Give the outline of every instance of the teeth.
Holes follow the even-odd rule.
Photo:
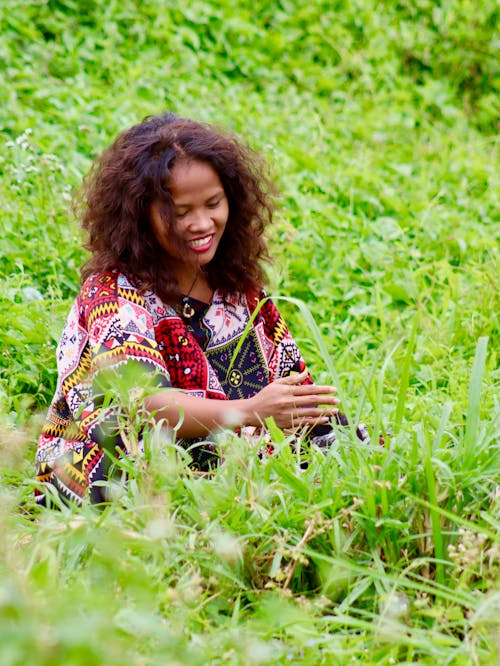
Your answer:
[[[211,238],[210,234],[209,236],[199,239],[194,240],[189,243],[190,246],[196,248],[196,247],[200,247],[207,244],[211,239]]]

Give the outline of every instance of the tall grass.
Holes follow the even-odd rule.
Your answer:
[[[0,664],[303,664],[362,663],[495,664],[500,653],[500,618],[498,331],[498,205],[496,4],[465,2],[306,2],[301,0],[214,2],[28,0],[21,2],[0,4],[0,188],[2,235],[0,242],[0,529]],[[65,317],[79,286],[78,269],[84,259],[79,229],[71,210],[71,197],[93,158],[120,130],[144,116],[167,109],[230,127],[266,155],[283,193],[270,240],[275,263],[268,268],[269,291],[283,310],[316,379],[336,383],[351,422],[367,421],[373,441],[361,444],[349,428],[329,451],[299,450],[270,423],[275,453],[262,459],[258,447],[221,432],[226,462],[208,478],[189,469],[189,452],[174,449],[160,427],[145,432],[145,453],[130,466],[127,486],[114,483],[115,502],[101,513],[89,507],[36,512],[33,506],[33,454],[41,419],[56,384],[54,351]]]

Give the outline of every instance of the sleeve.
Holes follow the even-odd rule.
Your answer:
[[[264,331],[268,339],[272,342],[273,348],[272,354],[269,361],[269,381],[271,382],[279,378],[302,372],[307,367],[294,340],[281,314],[273,301],[268,298],[266,292],[261,292],[261,298],[267,298],[260,311],[264,322]],[[309,374],[304,383],[309,384],[314,382]]]
[[[298,372],[302,372],[307,367],[292,336],[288,329],[284,320],[278,309],[269,298],[263,305],[260,311],[263,317],[266,336],[274,343],[274,350],[269,363],[270,381]],[[312,444],[321,448],[330,448],[337,440],[334,427],[330,424],[314,426],[308,435]],[[356,426],[356,435],[363,442],[369,441],[370,436],[365,425],[361,423]],[[339,427],[348,427],[349,423],[345,415],[340,411],[331,418]],[[303,384],[310,384],[315,383],[309,373]],[[268,297],[263,291],[260,299]]]
[[[88,439],[106,447],[120,444],[118,418],[126,402],[134,401],[138,403],[146,390],[171,387],[170,376],[155,339],[153,317],[147,310],[143,297],[126,281],[120,282],[120,275],[101,274],[89,278],[83,287],[62,338],[59,349],[60,375],[64,376],[61,388],[76,424]],[[68,354],[68,345],[71,346],[75,329],[85,341],[78,365],[74,372],[68,373],[61,365]]]
[[[169,374],[155,338],[154,322],[143,298],[125,279],[113,273],[94,275],[85,282],[70,312],[57,349],[58,386],[38,442],[36,459],[37,465],[37,481],[42,485],[35,490],[36,502],[41,505],[51,504],[52,493],[58,495],[62,502],[75,501],[80,504],[88,489],[91,501],[99,503],[106,499],[106,491],[100,483],[108,478],[109,460],[103,450],[126,449],[127,423],[131,423],[133,415],[141,417],[140,406],[144,392],[149,387],[154,390],[171,386]]]

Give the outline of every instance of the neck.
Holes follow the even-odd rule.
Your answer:
[[[183,273],[176,276],[179,289],[181,293],[188,296],[202,279],[202,275],[201,271],[196,267],[191,273]]]
[[[192,296],[195,298],[202,296],[201,301],[205,297],[208,291],[211,293],[207,276],[205,272],[201,269],[197,269],[190,273],[179,275],[177,279],[180,292],[185,296]]]
[[[213,292],[204,273],[201,273],[198,277],[193,286],[192,287],[192,282],[188,285],[185,290],[180,290],[184,297],[188,296],[195,299],[206,303],[210,303],[212,298]]]

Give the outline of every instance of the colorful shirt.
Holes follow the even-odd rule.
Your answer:
[[[95,483],[106,479],[108,460],[103,449],[124,446],[117,422],[116,406],[105,397],[106,371],[137,367],[160,389],[172,387],[199,397],[224,400],[251,397],[275,379],[306,368],[297,347],[279,311],[264,293],[228,295],[216,290],[210,304],[190,299],[195,314],[187,324],[172,306],[166,304],[152,291],[142,291],[136,282],[116,271],[91,275],[85,282],[71,310],[57,349],[58,384],[37,448],[37,480],[48,485],[65,500],[81,501],[89,488],[92,501],[102,501],[102,484]],[[204,466],[217,455],[213,444],[204,442],[197,463]],[[47,494],[38,490],[37,501],[45,503]]]

